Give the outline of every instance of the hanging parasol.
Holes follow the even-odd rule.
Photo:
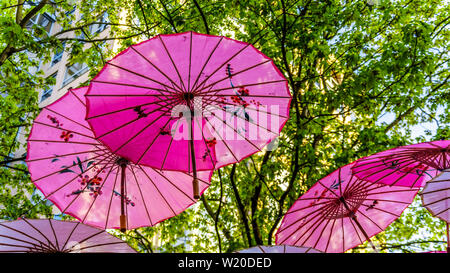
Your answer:
[[[197,171],[215,169],[241,160],[261,150],[268,143],[277,137],[288,118],[291,97],[286,80],[270,58],[261,53],[250,44],[219,36],[206,35],[193,32],[187,32],[170,35],[160,35],[136,45],[131,46],[108,62],[100,72],[92,81],[87,96],[87,119],[95,134],[96,138],[120,156],[136,164],[141,164],[160,169],[192,172],[194,176],[193,183],[194,198],[198,198],[196,175]]]
[[[351,169],[354,163],[342,167],[317,182],[295,202],[285,215],[276,235],[276,244],[283,244],[310,247],[326,252],[344,252],[368,240],[373,249],[377,250],[369,238],[384,230],[391,223],[400,216],[404,209],[413,201],[418,189],[383,185],[361,180],[352,175]]]
[[[257,246],[249,248],[238,251],[236,252],[241,253],[321,253],[321,251],[314,249],[310,247],[301,247],[284,245],[280,245],[266,246],[259,245]]]
[[[192,175],[183,172],[169,171],[164,171],[132,163],[112,153],[104,145],[97,141],[84,118],[86,113],[84,95],[87,90],[87,86],[77,89],[69,90],[64,96],[52,104],[44,108],[35,120],[28,139],[27,163],[32,180],[38,189],[64,213],[72,216],[84,223],[104,229],[111,228],[130,229],[146,226],[152,226],[161,221],[179,214],[196,201],[190,196]],[[212,172],[208,171],[198,172],[201,193],[208,187]]]
[[[434,216],[446,222],[447,248],[447,252],[450,252],[450,232],[449,228],[450,218],[450,169],[446,169],[433,179],[427,182],[424,188],[420,194],[422,201],[423,206]]]
[[[425,183],[433,178],[444,170],[450,168],[450,140],[442,140],[438,141],[428,142],[399,147],[381,152],[375,154],[358,160],[353,168],[353,172],[358,178],[376,183],[381,183],[389,185],[413,187],[423,187]]]
[[[12,253],[35,252],[55,253],[100,252],[127,253],[136,253],[136,251],[125,242],[102,230],[73,221],[61,221],[50,219],[19,219],[21,220],[0,222],[0,254],[5,252]]]

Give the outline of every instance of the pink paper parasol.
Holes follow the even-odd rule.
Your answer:
[[[7,253],[41,252],[51,253],[64,252],[62,253],[93,252],[136,253],[127,243],[102,230],[78,222],[68,221],[61,221],[50,219],[23,219],[14,221],[0,222],[0,253],[9,252]]]
[[[426,182],[433,178],[443,170],[450,168],[450,140],[440,140],[399,147],[378,153],[358,160],[353,168],[353,172],[358,178],[375,183],[381,183],[391,185],[413,187],[420,187],[424,186]]]
[[[422,201],[423,206],[434,216],[446,222],[447,242],[447,252],[450,252],[450,233],[449,229],[450,217],[450,169],[446,169],[437,176],[431,180],[427,182],[424,188],[420,194]]]
[[[371,243],[372,247],[376,250],[369,238],[384,230],[391,223],[400,216],[404,209],[413,201],[418,189],[383,185],[361,180],[352,175],[351,169],[354,163],[342,167],[320,180],[315,184],[295,202],[285,215],[276,236],[276,243],[310,247],[326,252],[343,252],[360,244],[367,240]]]
[[[197,170],[210,170],[237,162],[259,151],[268,143],[277,137],[288,118],[291,97],[286,80],[270,58],[266,56],[249,44],[223,37],[186,32],[172,35],[160,35],[136,45],[131,46],[108,62],[102,70],[92,81],[87,96],[87,118],[97,138],[114,152],[136,164],[141,164],[161,169],[193,172],[194,197],[198,198],[195,178]]]
[[[275,245],[271,246],[257,246],[237,251],[239,253],[321,253],[321,251],[314,249],[310,247],[302,247],[283,245]]]
[[[110,152],[105,146],[96,140],[85,119],[85,94],[87,87],[71,90],[60,99],[43,109],[34,122],[28,141],[27,163],[33,182],[39,190],[63,212],[76,218],[84,223],[104,229],[111,228],[131,229],[146,226],[152,226],[161,221],[179,214],[196,201],[190,196],[192,175],[182,172],[160,170],[131,163]],[[212,172],[208,171],[198,172],[201,193],[208,187]]]

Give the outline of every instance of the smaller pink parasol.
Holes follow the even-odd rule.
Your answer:
[[[50,219],[22,219],[17,221],[0,222],[0,254],[5,252],[12,253],[35,252],[55,253],[62,252],[62,253],[105,252],[136,253],[136,251],[125,242],[102,230],[73,221],[61,221]]]
[[[284,245],[280,245],[266,246],[259,245],[257,246],[249,248],[238,251],[236,252],[239,253],[320,253],[322,252],[318,250],[310,247],[301,247]]]
[[[358,160],[353,168],[353,173],[360,179],[376,183],[380,183],[390,185],[412,187],[423,187],[425,183],[433,178],[443,170],[450,168],[450,140],[439,140],[441,141],[426,142],[407,146],[403,146],[377,153],[367,157]]]
[[[285,215],[276,235],[276,243],[299,246],[310,247],[326,252],[343,252],[367,241],[371,243],[372,247],[376,251],[375,247],[370,240],[371,237],[382,231],[396,219],[400,216],[404,209],[413,201],[418,189],[383,185],[361,180],[352,175],[351,169],[354,163],[342,167],[320,180],[315,184],[295,202]]]
[[[427,182],[424,188],[420,194],[422,201],[423,206],[434,216],[446,222],[447,242],[447,252],[450,252],[450,233],[449,229],[450,217],[450,169],[446,169],[433,179]]]

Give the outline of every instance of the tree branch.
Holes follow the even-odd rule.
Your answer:
[[[244,225],[245,230],[248,243],[249,247],[253,246],[252,240],[251,237],[250,229],[248,221],[245,210],[245,206],[243,204],[236,186],[235,179],[236,164],[233,164],[230,174],[230,180],[232,187],[236,200],[241,219]]]
[[[205,16],[201,8],[197,2],[196,0],[193,0],[194,4],[198,10],[202,18],[202,20],[204,24],[206,31],[207,34],[210,34],[208,24]]]

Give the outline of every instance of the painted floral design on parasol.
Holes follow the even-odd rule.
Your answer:
[[[413,187],[423,187],[425,183],[437,175],[443,170],[450,168],[450,140],[441,140],[439,141],[427,142],[399,147],[381,152],[375,154],[358,160],[353,169],[353,173],[359,178],[365,180],[376,183],[381,183],[391,185]]]
[[[420,194],[422,201],[423,206],[434,216],[446,222],[447,246],[447,252],[450,252],[450,232],[449,228],[450,218],[450,169],[446,169],[437,176],[431,180],[427,182]]]
[[[261,150],[267,144],[277,137],[288,118],[291,97],[286,80],[270,58],[261,53],[250,44],[219,36],[206,35],[193,32],[187,32],[178,34],[160,35],[136,45],[133,45],[110,60],[92,81],[87,96],[87,118],[97,138],[115,153],[137,164],[147,165],[159,169],[189,171],[196,175],[196,170],[210,170],[237,162]],[[198,198],[194,179],[194,197]]]
[[[102,230],[78,222],[70,221],[61,221],[50,219],[20,219],[20,220],[0,222],[0,253],[23,253],[25,252],[30,253],[36,252],[43,253],[73,253],[94,252],[131,253],[137,252],[125,242]]]
[[[413,200],[418,190],[414,188],[399,187],[373,183],[361,180],[352,175],[351,169],[355,163],[352,163],[342,167],[320,180],[315,184],[295,202],[285,215],[276,236],[276,244],[283,244],[310,247],[326,252],[344,252],[368,240],[372,246],[376,250],[369,238],[382,231],[391,223],[400,216],[403,211]]]
[[[112,153],[102,144],[96,140],[85,119],[85,95],[87,87],[70,90],[63,97],[43,109],[34,122],[28,141],[27,162],[32,181],[48,200],[52,201],[63,213],[70,215],[87,224],[104,229],[109,228],[131,229],[144,226],[152,226],[161,221],[179,214],[196,201],[190,195],[191,190],[192,174],[181,172],[160,170],[132,163]],[[201,193],[208,187],[212,172],[208,171],[198,172]]]
[[[265,246],[259,245],[257,246],[249,248],[238,251],[236,252],[241,253],[322,253],[322,252],[316,249],[309,247],[287,246],[289,245],[279,245]]]

